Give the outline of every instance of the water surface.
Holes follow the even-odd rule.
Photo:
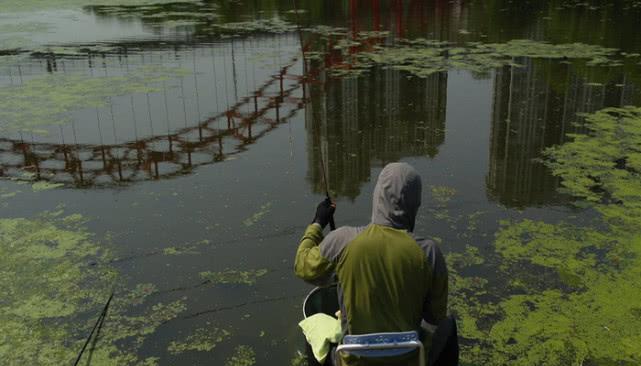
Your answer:
[[[338,201],[337,224],[357,225],[369,222],[371,193],[378,173],[387,161],[407,161],[418,169],[424,181],[423,203],[416,231],[436,239],[451,263],[451,310],[461,316],[464,364],[540,364],[631,365],[641,362],[639,328],[619,328],[621,313],[606,314],[602,327],[610,325],[621,341],[598,353],[597,333],[575,318],[576,335],[566,329],[535,333],[529,319],[519,319],[509,306],[520,295],[532,295],[532,311],[543,307],[542,292],[562,290],[565,297],[591,292],[583,286],[568,286],[559,265],[523,260],[511,266],[500,241],[508,220],[600,228],[598,210],[576,208],[577,197],[560,191],[562,179],[542,163],[544,149],[571,141],[569,134],[586,134],[585,115],[608,107],[641,106],[639,7],[635,2],[381,1],[319,2],[143,1],[124,6],[111,1],[73,1],[0,4],[0,160],[1,220],[20,218],[35,220],[45,212],[64,211],[58,215],[80,214],[84,219],[70,230],[86,233],[98,247],[111,249],[103,264],[116,274],[111,282],[83,279],[93,303],[76,316],[34,317],[39,324],[82,324],[65,334],[43,336],[42,342],[63,339],[68,350],[59,360],[72,360],[114,283],[118,301],[133,289],[149,288],[139,304],[122,300],[116,319],[106,321],[104,334],[119,332],[118,322],[134,324],[128,317],[151,319],[162,310],[154,305],[177,303],[176,311],[149,326],[149,330],[112,341],[123,354],[160,365],[235,364],[299,365],[301,301],[311,287],[293,276],[292,263],[297,243],[325,190],[321,170],[326,169],[329,190]],[[412,61],[365,62],[367,55],[410,44],[413,39],[421,50],[444,52],[428,60],[449,63],[447,69],[423,74],[427,67],[402,69]],[[488,44],[504,45],[525,38],[532,46],[509,49],[496,60],[455,57]],[[612,49],[606,55],[579,57],[547,46],[578,44],[574,49]],[[588,248],[568,254],[567,261],[590,256],[610,258],[604,248]],[[21,345],[15,359],[56,365],[55,357],[34,360]],[[203,349],[180,349],[175,341],[193,345],[206,333],[210,338]],[[107,352],[96,363],[109,360],[108,334],[94,346]],[[616,268],[598,261],[603,277]],[[3,344],[25,344],[23,339],[6,337]],[[508,330],[511,321],[522,322],[524,330]],[[22,317],[2,311],[3,316],[19,323]],[[572,275],[598,276],[584,268]],[[625,316],[640,324],[639,313]],[[12,294],[13,305],[25,300]],[[639,278],[626,281],[635,289]],[[637,235],[626,226],[625,235]]]

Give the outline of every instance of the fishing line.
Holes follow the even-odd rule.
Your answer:
[[[85,342],[74,363],[74,366],[76,366],[79,364],[80,360],[96,329],[98,329],[98,334],[104,323],[109,306],[114,295],[114,291],[112,291],[102,311]],[[95,345],[95,341],[92,347],[92,352]]]
[[[293,7],[296,14],[296,18],[297,28],[303,61],[303,70],[305,70],[306,64],[305,48],[303,41],[298,8],[296,4],[296,0],[292,0]],[[327,200],[332,201],[329,192],[329,188],[325,170],[325,166],[323,156],[323,150],[321,145],[319,151],[319,156],[321,168],[321,172],[325,191]],[[329,219],[329,224],[332,231],[336,229],[333,215],[331,215]],[[305,79],[304,81],[305,75],[304,73],[302,82],[304,87]],[[305,120],[305,124],[307,125],[306,121],[307,117],[307,112],[304,116]],[[307,98],[304,94],[302,98]]]

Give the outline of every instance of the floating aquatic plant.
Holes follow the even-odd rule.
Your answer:
[[[307,359],[305,354],[299,350],[297,350],[294,355],[290,362],[290,366],[308,366],[308,364]]]
[[[234,353],[225,363],[225,366],[250,366],[254,365],[256,361],[255,358],[255,352],[250,346],[244,345],[240,345],[235,348]]]
[[[206,240],[202,240],[192,243],[187,243],[176,246],[167,247],[162,249],[162,253],[165,255],[175,255],[192,254],[196,254],[198,253],[197,249],[202,246],[210,244],[210,241],[205,239]]]
[[[590,132],[585,135],[571,134],[572,142],[546,150],[547,158],[546,162],[554,174],[562,178],[563,191],[588,202],[603,215],[606,221],[618,226],[623,225],[631,228],[638,227],[641,220],[641,107],[626,107],[622,108],[607,108],[596,113],[585,116],[585,126]]]
[[[116,17],[122,19],[134,19],[139,20],[149,25],[167,28],[176,28],[193,27],[210,23],[218,18],[217,9],[217,5],[212,3],[197,1],[188,2],[188,8],[185,2],[159,3],[138,5],[134,4],[97,5],[87,6],[84,9],[102,17]]]
[[[443,205],[450,201],[456,193],[456,189],[451,187],[445,186],[431,186],[431,191],[432,197],[439,205]]]
[[[51,26],[45,23],[35,22],[13,23],[4,23],[0,22],[0,52],[5,53],[9,50],[19,50],[31,47],[35,45],[35,43],[32,38],[34,34],[45,33],[51,29]],[[7,55],[0,57],[0,66],[3,62],[2,59]]]
[[[0,23],[0,34],[5,35],[5,34],[20,33],[37,33],[46,32],[51,29],[51,25],[46,23],[38,22],[23,22],[19,23],[6,23],[4,24]]]
[[[639,129],[641,110],[635,107],[607,109],[585,116],[585,126],[590,132],[584,135],[573,135],[572,141],[547,150],[545,163],[562,179],[563,191],[579,199],[580,207],[587,207],[599,214],[598,220],[583,224],[562,222],[551,223],[532,220],[504,221],[496,235],[495,248],[501,260],[499,271],[507,283],[493,301],[479,301],[478,294],[488,294],[488,282],[470,280],[459,275],[457,268],[475,262],[463,260],[461,255],[450,255],[452,287],[451,307],[457,311],[461,320],[461,335],[466,341],[462,354],[466,363],[502,365],[635,365],[641,363],[641,309],[639,305],[641,290],[641,238],[640,217],[641,183],[636,159],[641,145]]]
[[[521,58],[568,59],[580,59],[592,66],[621,66],[621,61],[615,57],[618,50],[599,46],[578,43],[564,44],[558,44],[529,40],[514,40],[504,43],[494,43],[488,44],[477,42],[470,42],[463,45],[453,45],[446,42],[421,39],[413,40],[399,40],[396,44],[386,45],[377,45],[373,49],[360,52],[346,65],[342,64],[334,67],[333,75],[338,76],[358,75],[368,68],[375,66],[386,66],[396,70],[403,71],[418,77],[427,77],[433,74],[453,69],[460,69],[482,74],[495,68],[510,65],[519,67],[517,60]],[[341,49],[340,45],[356,46],[356,43],[341,40],[336,48]]]
[[[271,206],[272,204],[273,203],[269,202],[261,206],[259,210],[251,216],[244,220],[243,219],[243,224],[248,227],[253,225],[262,219],[266,215],[271,211]]]
[[[480,254],[478,248],[467,245],[464,252],[453,252],[448,254],[447,259],[448,264],[453,266],[456,268],[463,268],[484,263],[484,258]]]
[[[69,114],[73,111],[85,108],[101,108],[107,106],[107,97],[138,93],[147,93],[159,91],[159,85],[164,81],[185,73],[183,69],[153,66],[139,68],[125,76],[103,77],[94,77],[78,74],[54,74],[33,78],[20,85],[0,88],[0,131],[28,131],[38,133],[45,133],[44,127],[69,122]]]
[[[265,275],[268,271],[265,269],[260,269],[256,270],[241,271],[237,270],[227,270],[219,272],[214,272],[208,271],[200,273],[200,277],[214,284],[235,284],[254,285],[257,279]]]
[[[49,365],[72,364],[104,303],[117,282],[118,274],[108,263],[110,256],[94,239],[82,224],[86,220],[80,215],[64,215],[62,210],[47,213],[31,219],[22,218],[0,219],[0,285],[3,290],[3,296],[0,302],[0,357],[3,363],[13,365],[26,364]],[[142,305],[149,294],[150,286],[135,287],[132,292],[116,287],[116,293],[100,337],[92,354],[92,363],[127,365],[141,364],[152,365],[158,360],[154,357],[144,358],[137,355],[144,337],[153,333],[158,326],[177,316],[185,307],[182,300],[167,304],[158,304],[148,307]],[[136,316],[127,315],[128,311],[133,305],[142,307]]]
[[[638,315],[641,271],[641,235],[637,232],[622,236],[596,232],[592,229],[525,221],[510,225],[498,233],[497,244],[505,258],[533,264],[556,271],[560,280],[568,286],[560,287],[548,279],[548,289],[541,291],[531,289],[525,294],[513,295],[498,304],[502,319],[492,326],[487,338],[491,343],[494,350],[492,357],[504,364],[510,359],[522,360],[519,364],[581,365],[587,362],[598,365],[613,364],[635,364],[641,361],[641,349],[631,346],[641,341],[641,319]],[[598,261],[593,252],[604,247],[608,254],[614,252],[624,253],[629,260],[613,263],[609,255]],[[526,281],[521,282],[527,288],[533,284]],[[542,247],[548,240],[553,243]],[[515,237],[522,237],[517,243]],[[565,242],[569,248],[563,248]]]
[[[44,181],[39,181],[32,184],[32,191],[37,192],[49,190],[57,188],[62,187],[65,185],[61,183],[52,183]]]
[[[213,349],[220,343],[229,338],[231,334],[228,330],[216,328],[197,328],[193,333],[181,341],[172,341],[168,347],[168,351],[172,354],[178,354],[190,351],[198,351],[207,352]]]
[[[253,33],[257,32],[276,33],[276,34],[289,32],[297,29],[295,25],[279,18],[270,18],[266,19],[260,19],[242,22],[232,22],[212,25],[212,29],[217,32],[231,34]]]
[[[178,3],[197,3],[201,0],[56,0],[52,1],[46,0],[5,0],[0,3],[0,13],[15,12],[22,12],[53,9],[73,9],[96,5],[119,5],[138,6]]]

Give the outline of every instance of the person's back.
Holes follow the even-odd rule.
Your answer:
[[[434,325],[445,318],[447,301],[447,271],[444,259],[439,249],[432,241],[415,238],[412,234],[416,215],[421,201],[421,179],[412,167],[404,163],[387,164],[380,174],[374,191],[371,223],[364,227],[343,227],[331,232],[323,239],[322,231],[334,210],[328,201],[320,204],[313,224],[308,227],[297,251],[295,266],[295,272],[298,277],[317,285],[327,284],[334,279],[334,272],[338,283],[343,329],[346,334],[357,334],[419,330],[422,319]]]
[[[347,245],[337,265],[336,272],[343,294],[342,299],[346,310],[349,333],[354,334],[416,330],[423,316],[423,302],[429,282],[430,272],[425,263],[425,256],[415,241],[406,231],[375,224],[371,224]]]

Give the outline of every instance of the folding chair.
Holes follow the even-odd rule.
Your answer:
[[[336,348],[337,361],[344,355],[352,355],[367,359],[377,359],[396,357],[407,355],[418,350],[419,362],[419,366],[425,366],[425,354],[423,345],[416,330],[406,332],[373,333],[358,335],[346,335],[343,340],[343,343]]]

